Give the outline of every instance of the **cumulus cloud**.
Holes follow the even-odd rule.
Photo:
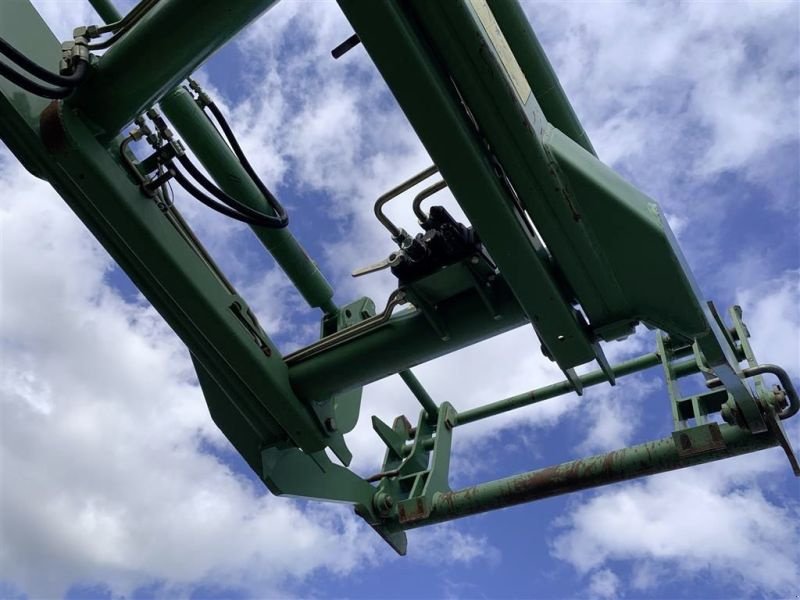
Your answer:
[[[635,400],[647,397],[653,392],[661,389],[661,382],[655,379],[649,380],[637,377],[626,380],[613,388],[603,388],[590,394],[583,414],[589,424],[584,439],[578,446],[578,451],[585,455],[609,451],[630,445],[640,425],[642,403]]]
[[[734,224],[730,222],[732,211],[775,211],[798,226],[796,166],[800,161],[800,111],[796,99],[800,94],[800,71],[797,56],[800,33],[795,2],[655,3],[528,2],[523,5],[600,157],[664,206],[672,224],[678,225],[682,246],[700,281],[710,281],[737,253],[725,237]],[[799,246],[794,238],[773,243],[797,256]],[[772,254],[765,266],[773,273],[782,256]]]
[[[718,584],[755,593],[788,595],[800,586],[799,554],[796,544],[800,531],[797,525],[799,513],[796,500],[771,501],[752,481],[745,484],[710,465],[683,472],[655,476],[641,483],[628,484],[598,495],[573,507],[561,522],[562,529],[553,541],[553,555],[569,562],[582,574],[614,561],[632,563],[641,574],[634,580],[640,589],[652,589],[663,579],[649,564],[666,565],[672,581],[700,576],[712,579]],[[771,461],[756,456],[757,469],[772,470]],[[748,567],[730,569],[731,564],[748,565]]]
[[[751,332],[754,351],[760,362],[770,362],[778,364],[794,373],[800,372],[800,301],[800,271],[788,270],[779,277],[771,280],[761,281],[751,286],[737,290],[737,301],[743,309],[743,317]]]
[[[57,597],[74,582],[107,582],[118,595],[155,580],[175,590],[205,581],[275,591],[323,567],[333,573],[346,573],[368,561],[377,541],[349,511],[302,507],[291,501],[273,498],[203,448],[206,443],[221,445],[222,437],[210,419],[185,350],[148,304],[125,301],[109,284],[110,259],[87,234],[57,196],[43,183],[34,182],[4,158],[2,172],[3,201],[2,214],[2,382],[0,432],[0,504],[0,572],[35,597]]]
[[[618,597],[618,592],[620,584],[619,577],[612,571],[608,569],[602,569],[593,574],[590,580],[589,588],[589,592],[592,597],[597,598],[609,599]]]
[[[425,557],[435,556],[439,562],[449,565],[469,565],[477,562],[484,568],[497,563],[502,558],[499,549],[492,545],[486,536],[478,536],[460,531],[458,527],[452,524],[444,524],[425,529],[420,529],[409,531],[409,557],[413,559],[418,558],[425,561]]]

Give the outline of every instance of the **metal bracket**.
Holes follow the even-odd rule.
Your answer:
[[[700,454],[722,450],[726,449],[726,445],[721,433],[718,423],[711,423],[676,431],[672,434],[678,454],[682,459]]]
[[[357,423],[360,410],[363,388],[359,387],[335,395],[329,398],[312,402],[311,407],[319,422],[328,436],[328,444],[330,448],[344,465],[348,466],[352,459],[352,454],[345,442],[344,435],[353,429]],[[343,307],[334,315],[323,317],[321,324],[321,336],[324,337],[347,329],[375,316],[375,304],[370,298],[364,297]]]
[[[397,417],[391,429],[373,416],[373,427],[387,446],[387,450],[382,472],[367,480],[380,480],[376,497],[377,508],[384,520],[395,521],[403,527],[418,520],[427,518],[431,513],[436,495],[450,491],[448,483],[452,430],[456,423],[457,413],[451,404],[445,402],[440,405],[436,423],[431,422],[423,410],[420,415],[418,426],[413,430],[405,417]],[[413,436],[413,444],[409,447],[404,442]]]

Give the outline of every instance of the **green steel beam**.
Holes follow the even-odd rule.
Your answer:
[[[448,340],[443,340],[422,312],[417,310],[408,310],[398,313],[386,322],[359,336],[301,361],[287,360],[293,390],[306,401],[325,399],[338,392],[370,383],[520,326],[528,321],[508,287],[498,277],[492,298],[500,318],[494,319],[477,292],[466,292],[439,303],[437,312],[441,325],[449,334]]]
[[[439,523],[492,510],[641,477],[711,462],[773,447],[779,444],[771,432],[753,434],[734,426],[711,424],[681,432],[686,438],[672,436],[604,454],[574,461],[454,491],[435,495],[430,516],[407,524],[407,529]],[[692,447],[695,438],[699,442]]]
[[[626,309],[625,298],[607,260],[598,250],[585,221],[576,211],[571,193],[547,149],[545,142],[548,131],[552,128],[516,58],[512,53],[487,4],[482,0],[469,0],[458,2],[436,3],[418,1],[405,4],[406,11],[418,20],[421,33],[441,63],[441,67],[456,83],[484,138],[509,178],[521,204],[527,211],[567,283],[572,301],[579,301],[592,326],[613,325],[614,338],[629,334],[637,320]],[[558,336],[547,349],[559,351]]]
[[[511,50],[518,62],[547,121],[567,135],[596,157],[596,153],[586,132],[580,122],[552,66],[534,32],[527,16],[518,1],[502,0],[487,0],[488,5],[496,20]]]
[[[187,90],[181,86],[166,95],[161,101],[160,106],[181,137],[220,187],[227,193],[248,206],[261,211],[269,210],[266,200],[215,127]],[[312,260],[287,228],[277,229],[253,227],[254,232],[265,248],[269,251],[310,306],[321,308],[325,313],[332,314],[338,309],[333,301],[333,289]]]
[[[273,5],[278,0],[227,0],[223,2],[199,2],[195,0],[162,0],[100,58],[93,75],[70,100],[71,105],[81,108],[82,113],[103,130],[105,139],[112,138],[139,114],[156,103],[160,98],[198,68],[208,57],[248,24]]]
[[[34,96],[26,92],[3,77],[0,77],[0,137],[15,154],[26,169],[35,176],[41,178],[48,161],[41,151],[41,144],[30,136],[31,128],[38,128],[38,116],[50,101],[44,98]],[[36,63],[57,73],[61,54],[61,45],[51,32],[29,0],[0,0],[0,33],[5,40]]]
[[[289,385],[287,370],[278,349],[260,328],[243,300],[225,282],[173,213],[164,214],[140,190],[110,152],[95,139],[90,129],[73,112],[54,103],[43,118],[43,136],[51,160],[47,175],[50,182],[164,317],[210,376],[231,399],[233,405],[228,409],[238,411],[257,433],[263,445],[285,438],[311,451],[325,447],[324,435],[307,408],[295,397]],[[236,432],[226,431],[229,437]]]
[[[571,306],[572,298],[558,286],[552,263],[514,204],[513,196],[495,172],[495,166],[461,105],[448,75],[439,68],[438,59],[430,50],[431,40],[421,39],[406,11],[410,5],[406,3],[339,0],[340,6],[361,40],[458,202],[477,231],[547,350],[569,377],[572,367],[594,360],[598,351],[579,317]]]

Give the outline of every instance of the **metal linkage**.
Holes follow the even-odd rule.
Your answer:
[[[428,417],[432,419],[436,419],[438,415],[439,409],[435,402],[416,377],[411,370],[405,370],[398,373],[424,409]]]
[[[390,319],[395,308],[406,302],[404,295],[399,290],[395,290],[388,298],[386,306],[382,312],[357,324],[325,337],[314,343],[284,357],[287,365],[298,363],[344,343],[355,339],[386,323]]]

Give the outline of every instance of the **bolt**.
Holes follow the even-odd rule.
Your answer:
[[[378,492],[374,497],[374,504],[377,510],[380,514],[385,515],[389,513],[394,506],[394,502],[392,497],[388,493],[384,492]]]
[[[478,256],[472,256],[471,259],[471,263],[474,264],[478,264],[480,259],[479,258]]]
[[[325,419],[324,424],[327,431],[331,433],[335,432],[337,429],[337,425],[334,418],[333,417],[329,417]]]

